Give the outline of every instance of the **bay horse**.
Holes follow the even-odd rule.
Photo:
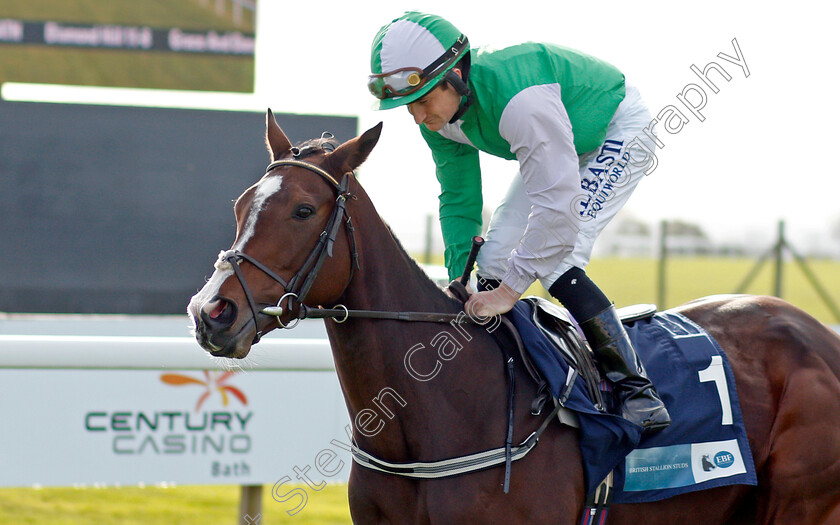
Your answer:
[[[352,173],[368,156],[380,136],[381,124],[342,144],[316,141],[294,148],[269,111],[266,117],[266,141],[272,162],[264,176],[235,202],[237,233],[231,250],[221,253],[212,276],[187,307],[200,345],[213,355],[242,359],[264,332],[293,324],[303,308],[334,305],[367,311],[428,312],[457,315],[464,304],[450,297],[429,279],[398,242]],[[778,298],[750,296],[721,296],[701,299],[674,309],[706,329],[724,350],[732,366],[758,478],[758,486],[727,486],[691,493],[652,503],[612,506],[610,524],[840,524],[840,337],[814,318]],[[359,449],[390,462],[436,461],[496,448],[505,440],[508,389],[497,343],[486,328],[475,324],[461,325],[459,339],[435,346],[443,331],[456,332],[448,324],[344,316],[335,321],[325,320],[337,372]],[[513,464],[509,493],[502,492],[504,466],[442,479],[408,479],[352,465],[348,488],[351,517],[355,523],[468,524],[488,523],[573,524],[581,520],[585,496],[578,429],[551,423],[530,455]],[[515,363],[514,442],[522,441],[542,423],[528,413],[536,388],[518,358]],[[411,198],[411,179],[406,179],[404,198]]]

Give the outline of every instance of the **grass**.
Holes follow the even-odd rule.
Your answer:
[[[666,291],[664,304],[659,305],[660,309],[672,307],[703,296],[736,292],[757,263],[756,259],[712,257],[674,257],[668,260],[666,267]],[[587,271],[612,300],[619,306],[637,303],[658,303],[658,261],[651,259],[604,258],[591,261]],[[782,268],[782,297],[827,324],[840,325],[840,319],[835,318],[828,306],[824,303],[800,267],[794,261],[787,261]],[[822,260],[811,260],[806,263],[835,305],[840,307],[840,261]],[[775,264],[768,260],[744,292],[752,294],[774,295]]]
[[[32,45],[0,44],[0,82],[20,82],[95,86],[195,90],[231,92],[253,92],[254,58],[247,56],[219,56],[199,54],[63,47],[59,48]],[[255,29],[253,17],[245,15],[241,27],[234,24],[229,12],[219,17],[215,11],[216,0],[135,0],[129,1],[93,0],[4,0],[0,9],[0,18],[14,18],[32,21],[50,20],[68,23],[136,25],[157,28],[177,27],[188,30],[238,31],[252,34]]]
[[[0,524],[35,525],[233,525],[238,522],[240,486],[206,486],[94,488],[44,488],[40,489],[18,488],[0,489]],[[287,513],[294,508],[290,503],[282,504],[271,499],[271,486],[263,487],[262,509],[260,525],[286,524],[305,525],[333,525],[350,523],[346,485],[332,484],[316,493],[311,492],[305,507],[293,515]]]
[[[230,31],[236,30],[253,34],[255,27],[253,17],[245,14],[242,26],[235,26],[228,10],[224,16],[217,16],[215,9],[216,0],[137,0],[125,1],[103,0],[3,0],[0,10],[0,18],[15,18],[30,21],[39,21],[50,20],[68,23],[142,25],[154,28],[179,27],[185,29],[211,29]],[[230,1],[226,2],[229,10]]]
[[[234,56],[191,55],[161,52],[66,48],[59,50],[36,46],[7,46],[2,49],[0,64],[0,82],[55,83],[71,85],[160,89],[174,89],[231,92],[253,92],[254,59],[250,57]]]

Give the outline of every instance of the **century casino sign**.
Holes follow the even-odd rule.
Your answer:
[[[205,370],[93,369],[33,369],[0,367],[0,386],[16,395],[0,396],[0,407],[5,419],[16,424],[0,425],[0,486],[57,486],[173,483],[182,484],[273,484],[284,475],[310,463],[334,439],[344,439],[348,417],[334,371],[251,370],[245,371]],[[344,480],[350,468],[332,474],[331,480]],[[334,467],[350,464],[349,455],[335,459]]]
[[[147,411],[143,410],[90,411],[85,414],[84,423],[86,431],[93,433],[106,432],[111,438],[111,449],[114,454],[164,454],[171,455],[194,454],[199,455],[248,454],[253,447],[248,425],[254,414],[247,407],[247,396],[237,387],[227,383],[235,372],[205,371],[198,376],[179,373],[167,373],[160,376],[162,383],[174,386],[192,386],[196,393],[197,401],[193,410],[173,409]],[[211,473],[226,475],[249,472],[250,468],[244,461],[224,465],[216,461],[211,464]],[[201,408],[207,400],[214,395],[219,397],[223,406],[229,410],[207,410]],[[239,406],[233,409],[236,402]]]

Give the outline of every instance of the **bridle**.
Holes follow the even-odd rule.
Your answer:
[[[288,282],[255,258],[235,249],[224,251],[219,255],[219,261],[229,264],[243,289],[251,311],[255,326],[255,335],[252,344],[258,343],[263,334],[258,325],[258,312],[276,316],[281,328],[293,328],[302,317],[297,317],[294,324],[284,325],[280,320],[280,316],[286,311],[291,311],[297,306],[302,306],[327,256],[332,257],[334,245],[339,227],[343,221],[347,230],[351,257],[351,267],[348,285],[359,265],[354,230],[350,217],[346,210],[346,199],[354,197],[348,190],[352,172],[345,173],[340,183],[330,174],[316,165],[296,159],[282,159],[270,163],[266,169],[266,174],[276,168],[283,166],[294,166],[303,168],[318,175],[329,184],[336,194],[335,206],[317,242],[301,267]],[[242,273],[239,263],[242,259],[249,262],[283,287],[286,292],[278,301],[275,307],[259,309]],[[283,304],[288,299],[288,306],[284,309]]]
[[[316,244],[299,270],[288,282],[256,259],[238,250],[231,249],[220,254],[219,261],[230,265],[245,293],[255,323],[255,335],[252,344],[258,343],[263,334],[258,327],[258,313],[277,317],[278,324],[283,328],[293,328],[303,318],[331,318],[341,323],[351,317],[437,323],[478,323],[464,312],[456,314],[428,312],[407,312],[351,310],[342,305],[332,309],[310,308],[303,304],[327,256],[332,256],[337,233],[342,221],[346,226],[351,256],[351,270],[346,289],[359,265],[354,230],[350,217],[346,210],[346,199],[353,196],[348,190],[352,172],[345,173],[340,184],[334,177],[318,166],[296,159],[284,159],[271,162],[266,169],[266,173],[280,166],[294,166],[306,169],[318,175],[328,183],[336,194],[335,206]],[[353,460],[364,467],[392,474],[414,478],[441,478],[481,470],[500,464],[505,464],[504,493],[509,491],[512,462],[522,458],[536,446],[542,433],[562,408],[573,383],[573,379],[567,382],[567,388],[560,400],[538,429],[518,446],[513,446],[513,404],[514,376],[513,359],[506,349],[502,348],[508,379],[508,430],[504,447],[466,456],[434,462],[388,463],[362,450],[352,441]],[[278,301],[276,306],[259,309],[239,267],[241,260],[247,261],[282,285],[286,292]],[[285,325],[280,321],[280,315],[293,310],[296,305],[299,311],[291,324]],[[515,329],[508,320],[503,320],[513,336],[519,351],[523,351],[522,344]],[[462,300],[466,301],[467,291],[462,289]],[[288,299],[289,305],[287,309],[282,304]]]
[[[351,310],[342,304],[332,308],[311,308],[303,304],[327,256],[333,256],[333,247],[340,224],[344,222],[348,235],[351,264],[350,275],[346,288],[360,267],[353,224],[346,208],[347,198],[356,198],[348,190],[352,172],[345,173],[340,183],[330,174],[316,165],[296,159],[283,159],[272,162],[266,169],[266,173],[280,166],[295,166],[304,168],[318,175],[330,185],[336,194],[335,206],[316,244],[299,270],[288,282],[255,258],[238,250],[233,249],[221,252],[217,264],[225,263],[230,265],[244,292],[255,323],[255,334],[252,344],[258,343],[264,333],[258,328],[258,313],[276,317],[280,328],[292,329],[303,319],[331,319],[340,324],[351,318],[386,319],[415,322],[450,323],[472,323],[477,322],[463,311],[457,314],[434,312],[405,312],[370,310]],[[259,308],[238,264],[243,260],[249,262],[272,279],[282,285],[286,292],[278,301],[276,305]],[[297,315],[287,325],[280,321],[280,316],[297,308]]]

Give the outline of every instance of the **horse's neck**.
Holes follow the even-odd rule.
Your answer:
[[[343,324],[327,323],[340,380],[360,444],[391,458],[410,457],[427,452],[428,443],[422,438],[430,432],[444,433],[453,431],[452,424],[430,415],[444,413],[460,422],[456,430],[462,426],[478,428],[485,423],[472,421],[482,416],[476,408],[487,401],[503,404],[504,391],[501,366],[497,366],[498,352],[487,333],[473,326],[385,320],[353,319]],[[377,215],[360,220],[356,227],[361,268],[340,300],[350,309],[458,313],[463,307],[442,294],[407,256]],[[449,351],[462,344],[464,350],[450,360],[439,358],[440,336],[445,331],[452,340]],[[502,381],[500,400],[494,400],[496,392],[489,394],[480,385],[490,381]],[[366,425],[367,432],[381,427],[375,438],[359,432],[359,425]],[[415,348],[411,360],[406,356]]]
[[[457,310],[456,306],[436,287],[419,267],[407,254],[393,236],[391,231],[378,215],[367,197],[359,195],[359,200],[364,199],[369,205],[362,208],[363,212],[358,217],[354,214],[355,227],[360,265],[360,270],[348,286],[342,299],[359,309],[408,308],[421,309],[425,311]]]
[[[373,212],[353,217],[356,233],[359,268],[338,302],[352,310],[445,312],[456,313],[461,309],[459,304],[446,296],[425,274],[400,246],[385,223]],[[400,330],[405,333],[406,324],[375,320],[360,324],[372,326],[375,330],[358,330],[349,326],[327,324],[341,338],[336,338],[332,346],[342,348],[349,345],[348,340],[371,339],[381,339],[383,331]],[[428,328],[443,329],[439,326],[423,323]],[[352,352],[353,357],[365,352],[357,349]],[[377,353],[378,347],[371,348],[372,353]],[[379,362],[388,356],[379,356]],[[413,325],[421,323],[407,323]],[[338,357],[351,357],[346,355]]]

